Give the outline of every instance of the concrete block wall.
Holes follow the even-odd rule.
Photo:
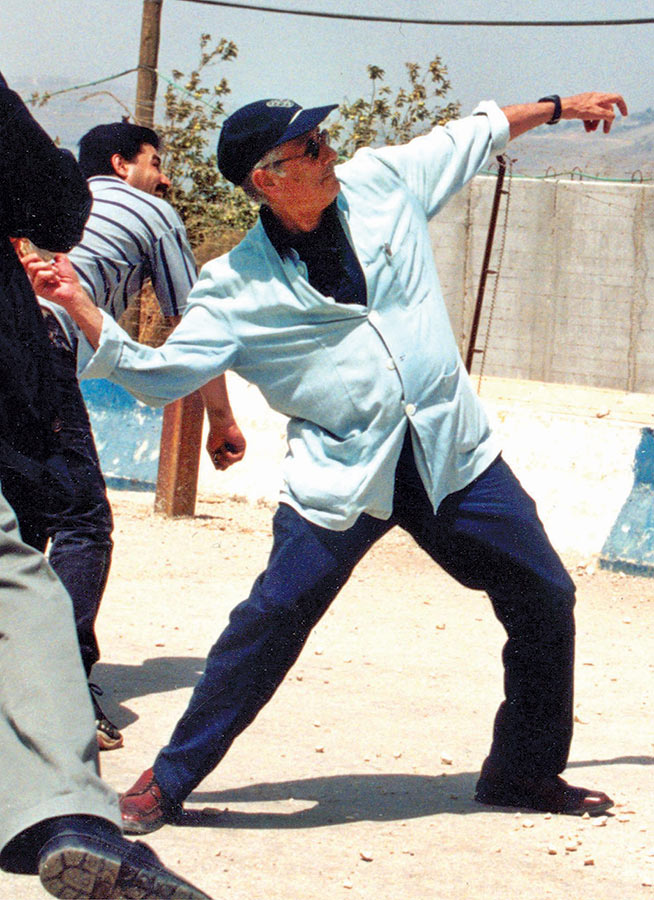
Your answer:
[[[508,227],[503,234],[505,196],[497,223],[491,269],[497,266],[503,241],[504,249],[483,373],[503,377],[594,386],[646,393],[654,389],[654,185],[561,180],[557,181],[515,178],[504,185],[510,189]],[[464,357],[476,298],[496,180],[494,176],[480,176],[450,202],[430,224],[435,257],[453,325]],[[488,276],[477,347],[484,346],[496,277]],[[482,359],[477,355],[473,371],[479,371]]]

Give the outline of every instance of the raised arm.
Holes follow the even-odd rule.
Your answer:
[[[536,102],[507,106],[502,109],[509,122],[511,140],[534,128],[550,122],[558,111],[557,99],[560,103],[560,119],[583,121],[586,131],[595,131],[602,121],[604,133],[608,133],[615,118],[617,108],[623,117],[628,114],[627,106],[621,95],[616,93],[588,92],[561,99],[552,94],[552,99],[546,99]]]

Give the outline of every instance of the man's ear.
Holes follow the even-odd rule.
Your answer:
[[[263,168],[257,168],[252,172],[251,179],[252,183],[259,193],[268,197],[274,188],[276,183],[274,178],[268,170]]]
[[[128,162],[120,153],[116,153],[111,156],[110,161],[115,174],[123,180],[127,179],[129,172]]]

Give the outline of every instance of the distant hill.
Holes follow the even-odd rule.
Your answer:
[[[603,134],[600,127],[597,132],[587,134],[580,122],[562,122],[555,126],[540,128],[523,136],[509,146],[508,154],[516,160],[514,171],[524,175],[543,176],[546,172],[583,174],[594,176],[638,181],[654,179],[654,109],[650,109],[617,119],[608,135]]]

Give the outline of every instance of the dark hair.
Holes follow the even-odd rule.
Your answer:
[[[95,175],[115,175],[110,157],[117,153],[130,163],[138,155],[143,144],[149,144],[159,149],[159,136],[149,128],[126,122],[116,122],[96,126],[83,135],[79,142],[79,165],[85,177],[89,178]]]

